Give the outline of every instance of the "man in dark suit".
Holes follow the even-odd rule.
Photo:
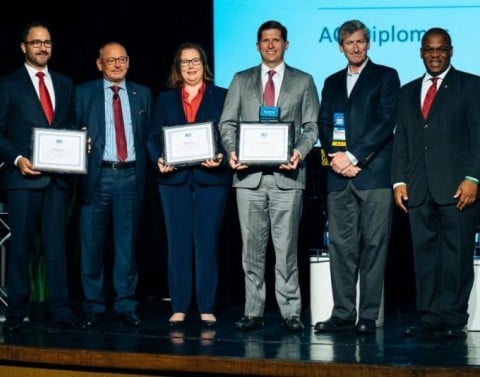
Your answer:
[[[110,224],[112,228],[114,255],[113,260],[113,285],[116,296],[113,304],[113,308],[119,320],[126,326],[139,327],[142,323],[136,312],[138,304],[136,297],[137,273],[135,250],[137,232],[142,202],[144,197],[147,159],[145,147],[152,99],[150,88],[125,80],[129,65],[129,59],[125,47],[115,42],[109,42],[101,47],[96,62],[97,68],[103,74],[103,78],[77,85],[75,105],[76,113],[79,126],[86,127],[89,139],[88,172],[82,182],[82,202],[80,218],[81,246],[81,276],[85,299],[82,307],[85,314],[83,328],[90,328],[98,325],[106,309],[106,299],[104,289],[104,251]],[[115,101],[120,101],[123,123],[118,130],[115,126],[116,114]],[[126,150],[120,150],[118,146],[126,144]],[[123,141],[117,138],[123,133],[125,134]]]
[[[392,170],[392,181],[394,185],[394,198],[396,205],[409,215],[413,247],[416,285],[416,305],[421,318],[418,324],[406,329],[405,335],[428,335],[432,334],[450,337],[464,337],[466,333],[464,328],[468,320],[468,302],[474,279],[473,258],[475,232],[478,222],[478,205],[476,201],[480,176],[480,77],[456,70],[451,64],[453,49],[450,36],[445,29],[433,28],[424,33],[420,54],[426,69],[426,74],[402,87],[398,108],[397,128],[395,134]],[[436,93],[429,110],[421,111],[430,96],[427,92],[435,81]]]
[[[240,330],[254,329],[262,325],[266,291],[264,275],[267,243],[271,234],[275,254],[275,287],[276,297],[283,319],[283,327],[288,330],[299,331],[304,328],[300,318],[301,308],[301,297],[298,276],[297,250],[299,223],[301,218],[303,194],[306,176],[304,160],[319,137],[317,124],[319,105],[318,94],[312,76],[285,64],[284,55],[289,46],[286,27],[277,21],[267,21],[260,26],[257,33],[257,47],[262,59],[261,64],[238,73],[234,77],[228,91],[219,125],[223,146],[229,156],[229,164],[235,171],[233,185],[236,189],[238,211],[243,243],[242,260],[245,277],[246,300],[244,315],[235,325]],[[238,161],[236,153],[238,121],[258,121],[260,108],[267,111],[277,108],[280,122],[292,122],[294,127],[293,151],[289,162],[270,168],[266,167],[260,168],[250,167]],[[265,108],[264,91],[270,76],[273,80],[275,89],[272,107]]]
[[[39,224],[42,247],[45,257],[47,296],[48,306],[52,321],[63,327],[71,327],[75,325],[75,319],[70,306],[66,277],[66,209],[70,184],[67,176],[63,174],[45,173],[36,170],[29,158],[32,154],[31,145],[32,129],[36,127],[73,128],[75,119],[73,98],[74,88],[72,80],[48,69],[48,64],[52,51],[52,41],[48,28],[42,23],[30,23],[24,30],[20,46],[25,56],[25,66],[0,79],[0,160],[6,163],[2,186],[7,192],[7,206],[11,235],[8,259],[8,308],[3,329],[5,333],[18,331],[22,328],[24,319],[29,313],[29,252],[33,248],[34,234]],[[44,112],[40,100],[40,85],[39,72],[43,73],[43,77],[49,96],[48,105],[51,109]]]
[[[327,210],[330,241],[329,247],[332,290],[334,305],[331,316],[327,321],[317,323],[314,328],[318,332],[326,332],[352,330],[362,333],[374,333],[382,296],[385,266],[389,242],[393,205],[390,177],[390,169],[396,106],[400,85],[398,74],[394,69],[373,63],[367,55],[370,45],[369,29],[359,20],[352,20],[344,23],[339,30],[338,43],[348,62],[347,67],[326,78],[322,92],[319,120],[319,131],[321,143],[329,158]],[[357,310],[357,281],[359,281],[359,304]]]

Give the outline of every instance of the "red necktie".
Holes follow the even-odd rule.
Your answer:
[[[124,161],[127,157],[127,150],[125,132],[122,110],[120,98],[118,94],[120,87],[118,86],[113,86],[110,88],[114,91],[113,100],[113,108],[114,122],[115,132],[117,151],[117,156],[120,161]]]
[[[53,116],[54,113],[52,104],[50,96],[47,88],[45,84],[44,78],[45,74],[42,72],[37,72],[36,75],[39,79],[39,95],[41,104],[49,124],[50,125],[52,124]]]
[[[273,80],[273,76],[276,72],[273,70],[271,70],[267,72],[269,76],[264,90],[264,105],[267,106],[275,106],[275,88]]]
[[[430,87],[429,87],[424,100],[422,108],[422,112],[424,119],[426,119],[428,115],[431,106],[435,97],[437,90],[436,83],[437,85],[438,77],[433,77],[432,79],[431,77],[432,83]]]

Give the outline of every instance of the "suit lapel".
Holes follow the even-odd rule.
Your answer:
[[[281,86],[280,88],[275,90],[279,90],[279,94],[277,104],[280,107],[284,106],[286,101],[288,97],[288,93],[291,93],[293,88],[292,89],[292,84],[294,80],[292,80],[292,72],[290,68],[286,65],[285,66],[284,75]]]
[[[140,110],[139,100],[138,97],[137,93],[127,81],[126,83],[126,87],[129,100],[130,110],[131,119],[132,123],[132,129],[134,134],[138,133],[137,132],[138,126],[138,121],[137,117]]]
[[[251,84],[253,88],[254,89],[250,92],[255,94],[259,102],[263,105],[263,88],[261,74],[261,65],[259,65],[252,73],[251,80]],[[247,93],[249,92],[248,90]]]
[[[47,119],[44,112],[42,107],[37,93],[30,77],[28,73],[26,68],[22,68],[22,81],[24,85],[24,92],[28,94],[28,100],[31,104],[30,108],[38,114],[38,119],[44,119],[47,123]]]
[[[95,123],[99,125],[99,132],[104,142],[106,138],[105,135],[105,127],[103,126],[105,123],[105,91],[103,85],[103,79],[99,79],[92,88],[93,89],[91,94],[92,100],[92,111],[94,108],[97,118],[97,122]]]
[[[429,119],[432,116],[440,109],[444,106],[446,98],[448,97],[449,88],[453,85],[455,85],[456,80],[450,79],[456,74],[452,66],[450,70],[444,78],[444,79],[440,81],[440,85],[437,86],[437,92],[435,96],[431,107],[428,116]]]

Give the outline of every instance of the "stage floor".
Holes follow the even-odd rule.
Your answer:
[[[171,328],[168,323],[170,312],[170,303],[159,300],[141,305],[139,313],[145,324],[139,329],[131,329],[124,327],[108,315],[99,327],[91,331],[74,330],[62,331],[51,326],[46,322],[29,322],[20,333],[2,335],[0,339],[0,363],[43,362],[42,353],[74,353],[87,351],[91,358],[90,363],[85,356],[80,360],[72,359],[72,365],[76,367],[89,366],[97,367],[102,366],[94,354],[120,355],[124,354],[142,356],[148,356],[149,364],[156,355],[164,357],[174,357],[178,360],[199,360],[203,357],[207,360],[241,360],[279,362],[292,368],[300,363],[344,366],[361,364],[366,367],[433,368],[437,370],[458,371],[480,374],[480,332],[469,332],[466,339],[442,339],[434,337],[416,338],[405,337],[402,333],[403,329],[410,324],[414,316],[412,311],[400,311],[386,312],[384,326],[377,329],[377,334],[358,336],[353,333],[340,333],[333,335],[320,335],[314,334],[308,309],[302,316],[306,329],[300,333],[291,333],[282,329],[280,316],[276,306],[271,306],[265,314],[265,326],[258,330],[243,332],[237,331],[232,324],[243,315],[241,306],[226,307],[217,311],[217,324],[215,328],[203,328],[197,314],[191,314],[182,328]],[[123,357],[121,363],[110,361],[112,366],[116,365],[127,369],[138,364],[125,361]],[[195,364],[181,367],[176,371],[193,372]],[[200,372],[209,374],[208,363],[199,363]],[[280,370],[270,375],[296,375],[292,369],[291,373]],[[232,368],[233,374],[243,374],[241,369]],[[50,354],[48,364],[56,364]],[[62,358],[58,363],[62,365],[69,364]],[[212,372],[219,373],[211,362]],[[257,375],[251,369],[248,375]],[[168,370],[175,371],[175,367],[169,366]],[[139,364],[140,370],[148,366]],[[258,365],[258,375],[269,375],[261,373]],[[30,352],[34,360],[28,360]]]

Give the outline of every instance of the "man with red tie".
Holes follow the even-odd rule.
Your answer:
[[[73,128],[75,120],[74,113],[74,87],[71,79],[50,70],[47,65],[52,54],[52,41],[48,28],[40,23],[30,23],[24,30],[23,37],[20,47],[25,56],[25,65],[0,80],[0,161],[5,162],[6,169],[2,185],[7,194],[7,205],[11,235],[7,267],[8,307],[2,332],[9,333],[21,330],[29,313],[29,253],[33,246],[35,230],[39,227],[46,266],[47,301],[51,319],[62,327],[73,327],[77,323],[70,307],[66,276],[66,212],[70,183],[67,174],[42,173],[34,168],[29,158],[32,154],[31,145],[31,135],[33,127]]]
[[[85,317],[82,324],[82,328],[89,329],[99,324],[107,308],[107,299],[104,287],[104,255],[107,235],[112,233],[114,253],[113,262],[113,286],[115,293],[113,309],[120,322],[125,326],[138,327],[142,325],[142,321],[137,315],[136,289],[138,280],[135,250],[137,232],[145,188],[147,157],[145,148],[152,99],[150,89],[145,86],[126,80],[126,76],[129,68],[129,57],[124,46],[116,42],[110,42],[103,45],[100,49],[96,64],[103,77],[77,85],[75,107],[78,124],[86,128],[90,144],[88,156],[88,174],[82,178],[80,225],[81,251],[81,279],[85,297],[82,306]]]
[[[446,30],[439,28],[432,28],[425,33],[421,43],[420,54],[426,69],[425,75],[405,85],[401,90],[398,108],[397,126],[394,141],[392,172],[392,181],[394,185],[394,200],[397,206],[409,216],[413,247],[416,284],[416,305],[420,318],[417,324],[406,329],[404,335],[411,336],[436,335],[446,337],[465,337],[466,333],[464,328],[468,320],[468,302],[474,279],[473,262],[474,240],[478,219],[478,185],[480,177],[480,77],[456,70],[451,64],[453,49],[450,36]]]

